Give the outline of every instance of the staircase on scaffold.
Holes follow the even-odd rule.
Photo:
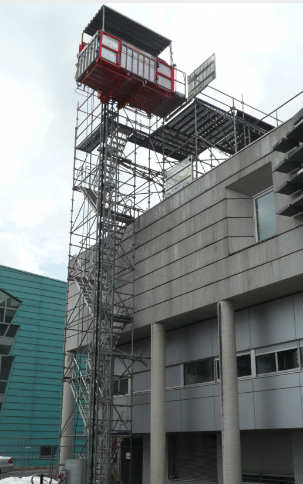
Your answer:
[[[68,279],[75,293],[73,307],[68,316],[67,328],[78,335],[78,350],[74,355],[72,371],[73,377],[69,379],[77,409],[83,420],[85,439],[82,455],[88,459],[88,484],[109,484],[114,480],[122,483],[116,464],[118,452],[125,434],[131,436],[132,413],[131,409],[121,412],[113,398],[114,385],[119,377],[114,375],[114,361],[117,344],[126,325],[132,323],[132,298],[120,296],[115,287],[115,272],[116,254],[126,228],[134,219],[129,210],[125,213],[125,206],[118,190],[119,161],[123,156],[128,130],[120,126],[117,105],[111,101],[100,107],[99,125],[95,129],[92,125],[90,132],[77,148],[78,134],[83,128],[83,123],[76,128],[74,179],[74,191],[83,196],[83,205],[73,217],[71,235],[78,236],[78,242],[70,246],[78,246],[79,252],[70,256]],[[124,363],[125,369],[124,377],[131,377],[132,363],[131,359]],[[80,163],[77,157],[78,149],[86,154]],[[98,154],[92,157],[92,153],[97,147]],[[128,270],[130,274],[133,269],[130,262]],[[88,111],[87,120],[92,115]]]

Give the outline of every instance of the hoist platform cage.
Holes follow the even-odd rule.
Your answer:
[[[83,42],[83,34],[78,55],[76,77],[77,82],[87,86],[98,92],[101,102],[105,103],[110,99],[118,103],[118,108],[123,108],[126,104],[146,112],[163,118],[169,115],[186,101],[186,75],[177,69],[173,62],[172,56],[171,41],[108,7],[103,5],[95,16],[85,29],[84,33],[92,37],[88,43]],[[159,58],[160,54],[170,46],[170,64]]]

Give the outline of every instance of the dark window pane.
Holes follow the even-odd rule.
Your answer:
[[[20,304],[18,301],[10,297],[7,298],[6,306],[12,308],[18,308]]]
[[[40,449],[40,457],[42,457],[47,458],[52,457],[56,455],[57,447],[58,446],[41,446]]]
[[[217,378],[219,381],[220,377],[220,361],[218,360],[216,360],[216,366]]]
[[[0,336],[4,336],[4,335],[6,331],[9,326],[6,324],[0,324]]]
[[[11,351],[11,346],[4,345],[0,345],[0,355],[9,355],[10,349]]]
[[[3,382],[4,381],[0,381],[0,394],[4,394],[6,389],[7,383],[7,381]]]
[[[113,388],[113,395],[119,395],[119,387],[118,383],[119,383],[117,379],[114,383]]]
[[[251,375],[251,358],[250,354],[245,354],[247,355],[241,355],[237,357],[237,371],[238,377],[249,376]]]
[[[0,308],[0,322],[4,322],[4,308]]]
[[[1,367],[0,376],[0,380],[8,380],[11,367],[12,363],[14,358],[10,356],[2,356],[1,361]]]
[[[120,395],[124,395],[128,394],[128,379],[124,379],[120,380]]]
[[[292,369],[300,367],[299,366],[299,365],[297,349],[292,349],[290,350],[280,351],[277,353],[278,361],[278,369],[279,371]]]
[[[202,383],[207,382],[214,381],[214,358],[207,358],[209,359],[202,360],[184,365],[184,384],[187,385],[198,383]]]
[[[5,304],[6,295],[1,291],[0,292],[0,306],[4,306]]]
[[[7,323],[11,323],[16,313],[16,310],[12,309],[6,309],[5,322]]]
[[[14,338],[19,328],[19,326],[17,325],[10,325],[8,330],[6,334],[6,337],[10,337]]]
[[[256,212],[257,224],[258,240],[262,240],[266,238],[276,234],[276,217],[274,196],[274,192],[271,192],[257,199],[256,200]]]
[[[275,353],[269,353],[271,354],[258,355],[256,358],[257,374],[260,374],[274,372],[276,371],[276,368]]]

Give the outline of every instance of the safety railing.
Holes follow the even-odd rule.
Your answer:
[[[55,474],[57,470],[59,461],[59,437],[55,438],[50,437],[46,438],[42,437],[9,437],[0,440],[0,455],[12,457],[14,466],[13,475],[25,475],[26,470],[31,469],[36,470],[43,469],[47,471],[50,476]],[[82,438],[78,438],[73,449],[73,457],[78,458],[83,446]]]

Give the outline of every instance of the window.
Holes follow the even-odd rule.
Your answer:
[[[238,377],[252,376],[250,375],[252,374],[251,367],[251,357],[250,353],[246,354],[237,356],[237,373]]]
[[[238,378],[252,375],[251,364],[251,355],[252,354],[248,353],[246,354],[237,356],[237,374]],[[219,380],[220,378],[220,364],[219,359],[216,359],[216,379]]]
[[[13,320],[20,305],[20,302],[7,294],[0,290],[0,336],[12,337],[13,338],[16,334],[19,327],[11,324]]]
[[[274,192],[272,189],[266,193],[261,194],[255,198],[255,210],[256,232],[257,240],[260,241],[265,239],[276,234],[276,214],[274,196]]]
[[[256,368],[257,374],[260,374],[274,372],[276,371],[276,360],[275,353],[268,353],[270,354],[257,355],[256,358]]]
[[[188,385],[200,383],[204,383],[214,381],[214,358],[209,358],[190,363],[184,364],[184,385]]]
[[[47,445],[49,446],[41,446],[40,449],[40,458],[48,458],[56,456],[57,446],[51,446]]]
[[[129,393],[128,386],[128,378],[122,378],[115,381],[113,389],[113,395],[117,396],[120,395],[126,395]]]
[[[299,368],[299,363],[298,352],[297,348],[292,348],[294,349],[289,349],[256,356],[256,368],[257,374],[261,374],[294,369]]]
[[[278,370],[279,371],[294,369],[299,367],[298,354],[298,353],[297,349],[289,349],[291,350],[281,351],[277,352]]]

